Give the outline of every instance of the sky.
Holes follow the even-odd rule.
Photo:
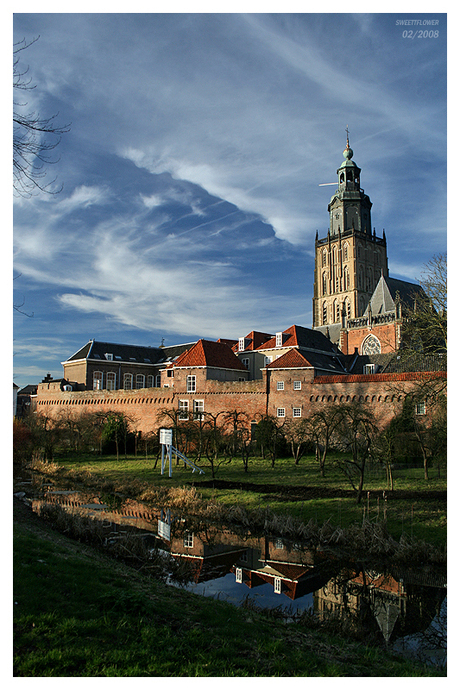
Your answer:
[[[311,327],[315,234],[327,235],[329,203],[337,177],[348,130],[356,164],[361,168],[361,185],[372,201],[372,224],[379,237],[386,230],[390,276],[417,283],[428,261],[447,247],[447,103],[446,14],[279,13],[99,13],[19,12],[13,17],[13,42],[40,38],[20,55],[36,88],[27,94],[25,109],[47,117],[57,113],[56,123],[72,125],[57,148],[59,160],[49,168],[48,179],[63,187],[60,194],[13,198],[14,303],[25,313],[14,311],[13,380],[19,387],[39,382],[47,374],[62,377],[62,363],[89,340],[157,346],[209,339],[242,337],[253,330],[274,333],[296,325]],[[412,26],[397,24],[406,19],[437,20],[440,24]]]

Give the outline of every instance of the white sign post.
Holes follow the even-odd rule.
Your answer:
[[[161,464],[161,473],[163,476],[165,465],[165,447],[169,461],[169,477],[173,476],[172,475],[172,429],[160,429],[160,442],[162,447]]]

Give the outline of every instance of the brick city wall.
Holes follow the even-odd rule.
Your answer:
[[[404,393],[416,386],[426,375],[419,373],[330,376],[314,376],[311,369],[290,370],[271,371],[268,380],[264,371],[264,379],[250,382],[226,382],[198,380],[196,392],[188,393],[175,387],[132,390],[65,392],[40,386],[37,397],[32,398],[34,410],[51,418],[61,414],[79,415],[83,413],[116,411],[123,412],[133,419],[136,428],[142,432],[157,430],[162,424],[157,415],[164,409],[178,409],[180,400],[188,400],[191,412],[194,400],[203,400],[205,412],[213,413],[237,410],[245,412],[249,423],[265,413],[276,415],[278,409],[285,408],[285,419],[294,418],[294,408],[301,409],[301,417],[306,417],[326,404],[356,401],[370,402],[381,425],[389,421],[402,401]],[[446,372],[436,372],[428,376],[446,378]],[[284,382],[283,390],[278,390],[278,382]]]

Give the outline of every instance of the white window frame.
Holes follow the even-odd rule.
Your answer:
[[[157,374],[155,377],[154,382],[154,386],[157,387],[161,387],[161,374]]]
[[[245,350],[246,340],[244,337],[243,338],[239,338],[238,345],[238,349],[240,352]]]
[[[265,356],[265,366],[266,366],[272,362],[273,361],[273,357],[271,356]]]
[[[302,385],[301,381],[297,380],[296,379],[293,383],[293,389],[296,390],[301,390],[302,386]]]
[[[285,418],[285,408],[277,408],[277,417],[280,418]]]
[[[183,545],[184,543],[184,548],[193,548],[194,542],[194,534],[192,533],[185,533],[184,536]]]
[[[179,420],[182,421],[187,421],[189,418],[189,401],[187,400],[179,400]]]
[[[136,374],[135,379],[135,387],[136,389],[140,389],[145,387],[145,375],[143,374]]]
[[[123,376],[123,389],[126,390],[132,390],[133,386],[133,374],[131,373],[125,373]]]
[[[376,367],[375,363],[367,363],[369,364],[365,364],[363,368],[363,373],[366,374],[375,374],[376,372]]]
[[[276,335],[276,347],[281,347],[283,344],[283,333],[281,332],[277,332]]]
[[[106,386],[107,390],[116,390],[117,383],[116,382],[117,378],[117,374],[114,372],[107,372],[106,377]]]
[[[275,577],[274,580],[274,593],[277,594],[281,594],[282,582],[281,578],[279,577]]]
[[[197,420],[198,419],[202,419],[204,414],[204,400],[193,400],[193,419]]]
[[[94,371],[92,376],[93,384],[93,390],[102,390],[103,388],[103,372],[99,371]]]
[[[152,375],[147,375],[147,388],[151,388],[154,387],[154,376]]]
[[[277,391],[283,391],[284,389],[284,381],[277,381]]]
[[[187,375],[187,379],[186,383],[187,387],[187,393],[195,393],[196,391],[196,375]]]
[[[416,415],[420,416],[422,415],[426,415],[426,403],[427,402],[424,401],[416,403],[415,407],[415,411]]]
[[[300,407],[297,407],[293,408],[293,417],[296,418],[301,418],[302,416],[302,410]]]

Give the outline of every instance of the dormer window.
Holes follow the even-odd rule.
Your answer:
[[[109,361],[113,361],[113,354],[111,353],[105,353],[105,358]]]
[[[239,343],[238,348],[240,352],[245,350],[246,340],[244,337],[243,338],[239,338]]]
[[[283,343],[283,333],[281,332],[277,332],[276,335],[276,347],[281,347]]]

